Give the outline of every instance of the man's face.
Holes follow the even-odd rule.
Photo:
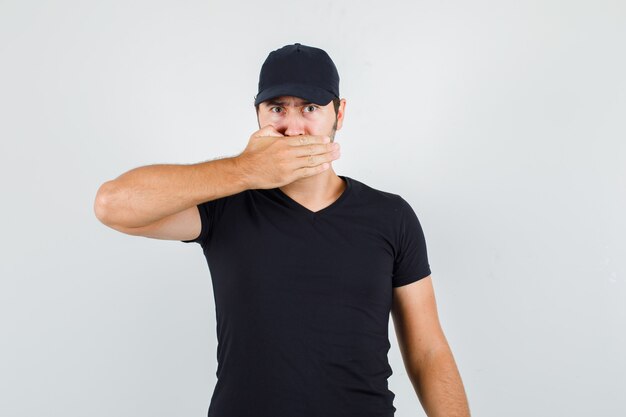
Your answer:
[[[277,131],[286,136],[309,135],[327,135],[331,137],[331,141],[334,141],[335,132],[341,128],[343,120],[343,116],[345,104],[345,99],[342,99],[337,114],[335,114],[334,105],[332,101],[324,106],[308,102],[307,100],[298,97],[290,96],[282,96],[260,103],[257,116],[258,118],[259,128],[271,124]]]

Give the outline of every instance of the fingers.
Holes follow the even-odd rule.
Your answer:
[[[290,148],[293,155],[300,157],[312,155],[316,155],[328,153],[334,153],[338,154],[340,149],[339,143],[334,142],[336,143],[310,144],[311,145],[294,146]]]
[[[319,165],[311,167],[306,167],[300,168],[296,170],[300,178],[312,176],[324,171],[330,167],[330,163],[324,163]]]
[[[317,154],[307,154],[296,159],[298,162],[297,167],[313,167],[321,165],[325,163],[329,163],[339,158],[340,154],[339,148],[331,151]]]
[[[297,136],[289,137],[286,141],[289,145],[294,146],[300,146],[304,145],[315,144],[330,143],[330,136],[321,136],[303,135]]]
[[[312,136],[303,135],[296,137],[290,137],[284,140],[292,146],[292,154],[296,156],[297,167],[312,167],[321,165],[339,158],[340,154],[340,144],[335,142],[331,143],[329,136]]]

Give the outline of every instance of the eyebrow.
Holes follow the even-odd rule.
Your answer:
[[[287,103],[284,101],[279,100],[271,99],[273,100],[269,100],[266,102],[267,106],[283,106]],[[301,101],[300,100],[299,105],[305,106],[306,105],[315,104],[308,101]]]

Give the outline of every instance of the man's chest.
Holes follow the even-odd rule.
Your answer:
[[[216,229],[215,241],[209,255],[209,260],[212,270],[228,271],[229,286],[254,287],[284,291],[316,291],[320,293],[374,297],[386,294],[390,291],[394,259],[393,237],[367,219],[332,217],[314,218],[275,218],[270,221],[261,221],[257,218],[250,218],[234,223],[228,229]]]

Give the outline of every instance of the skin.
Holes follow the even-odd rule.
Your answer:
[[[468,402],[461,378],[449,345],[440,324],[431,276],[428,276],[413,283],[393,289],[393,297],[391,314],[405,368],[420,402],[428,417],[470,417]],[[282,136],[313,135],[328,135],[334,141],[336,131],[341,129],[344,120],[346,100],[342,98],[336,115],[332,101],[325,106],[307,102],[302,98],[290,96],[282,96],[259,104],[257,115],[259,128],[271,125]],[[279,188],[291,198],[312,211],[316,211],[331,204],[344,192],[345,185],[335,172],[332,166],[318,174],[295,181]]]
[[[405,368],[424,410],[429,417],[470,417],[469,405],[460,375],[451,350],[440,324],[432,282],[432,277],[428,276],[410,284],[394,288],[391,314]]]
[[[312,135],[328,135],[333,142],[336,131],[342,128],[345,111],[346,100],[342,98],[336,115],[332,101],[325,105],[309,103],[305,99],[291,96],[282,96],[260,103],[257,115],[259,128],[271,125],[276,131],[285,136]],[[333,168],[331,160],[329,168],[315,175],[300,179],[279,188],[292,199],[312,211],[317,211],[331,204],[342,194],[346,186],[342,179],[338,177]]]

